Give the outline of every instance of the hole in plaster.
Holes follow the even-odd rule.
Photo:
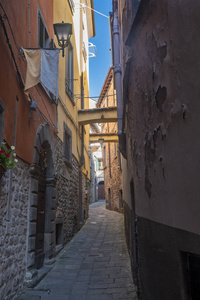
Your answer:
[[[157,91],[155,96],[156,102],[156,104],[160,112],[162,112],[162,106],[166,99],[167,95],[167,89],[166,87],[162,87],[160,85]]]

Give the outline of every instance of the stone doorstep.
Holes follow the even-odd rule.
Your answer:
[[[31,279],[29,281],[27,278],[24,282],[24,286],[27,288],[33,288],[48,274],[52,269],[54,265],[54,264],[50,265],[45,265],[41,268],[38,270],[37,271],[37,275]]]

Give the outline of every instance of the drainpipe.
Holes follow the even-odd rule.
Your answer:
[[[84,127],[84,125],[82,125],[81,128],[81,160],[79,166],[80,169],[83,166],[84,162],[84,130],[85,132]],[[84,93],[83,78],[83,73],[82,71],[81,80],[81,109],[84,109]]]
[[[30,0],[28,0],[28,21],[29,31],[28,35],[29,33],[29,49],[31,45],[30,34]]]
[[[114,69],[115,81],[117,100],[117,106],[118,126],[119,150],[126,159],[126,137],[125,133],[123,129],[123,110],[122,89],[122,70],[120,62],[120,41],[119,30],[118,9],[118,0],[113,0],[113,26],[112,33],[113,37],[114,55]]]

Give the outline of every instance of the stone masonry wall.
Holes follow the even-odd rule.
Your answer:
[[[96,187],[95,182],[96,177],[94,165],[93,155],[91,153],[90,158],[90,181],[89,196],[89,200],[90,204],[95,202],[96,198],[95,195],[96,191]]]
[[[12,187],[9,186],[9,171],[6,172],[0,181],[0,275],[0,299],[10,299],[13,294],[22,286],[24,278],[26,265],[26,248],[27,226],[28,201],[29,193],[29,165],[20,159],[12,171]],[[8,194],[10,190],[12,194]]]
[[[87,177],[83,172],[82,175],[82,213],[83,221],[84,221],[88,218],[89,214],[89,187]]]
[[[56,186],[57,194],[57,214],[59,210],[63,218],[63,242],[64,244],[68,242],[78,230],[79,210],[79,195],[78,191],[79,187],[78,168],[78,162],[73,155],[72,158],[71,167],[66,164],[64,160],[63,151],[63,145],[60,139],[56,137],[54,146],[56,150],[55,153],[55,166],[57,174],[57,182]]]
[[[6,172],[0,181],[0,258],[0,298],[5,300],[12,299],[13,295],[21,289],[23,285],[27,263],[27,239],[28,217],[28,209],[30,180],[29,165],[20,159],[12,171],[12,187],[9,186],[9,171]],[[59,138],[54,137],[54,165],[57,176],[56,189],[56,204],[55,227],[57,221],[62,222],[63,225],[61,246],[67,243],[79,229],[79,177],[78,179],[79,169],[78,162],[73,155],[70,167],[65,162],[63,154],[63,144]],[[88,217],[89,192],[87,194],[83,193],[83,211],[86,210],[85,217]],[[83,189],[85,193],[85,175],[83,175]],[[55,234],[56,236],[56,227]]]
[[[110,145],[106,143],[106,165],[104,170],[105,188],[106,208],[120,212],[123,212],[123,200],[122,187],[121,170],[119,170],[118,159],[118,157],[115,152],[115,147],[116,147],[114,143],[110,143]],[[109,198],[108,191],[110,188],[110,205],[109,202]],[[119,198],[122,196],[122,199]]]

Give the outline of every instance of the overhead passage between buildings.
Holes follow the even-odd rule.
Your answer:
[[[85,125],[95,123],[100,123],[117,122],[117,107],[106,107],[104,108],[85,109],[83,109],[78,111],[78,121],[79,125]]]

